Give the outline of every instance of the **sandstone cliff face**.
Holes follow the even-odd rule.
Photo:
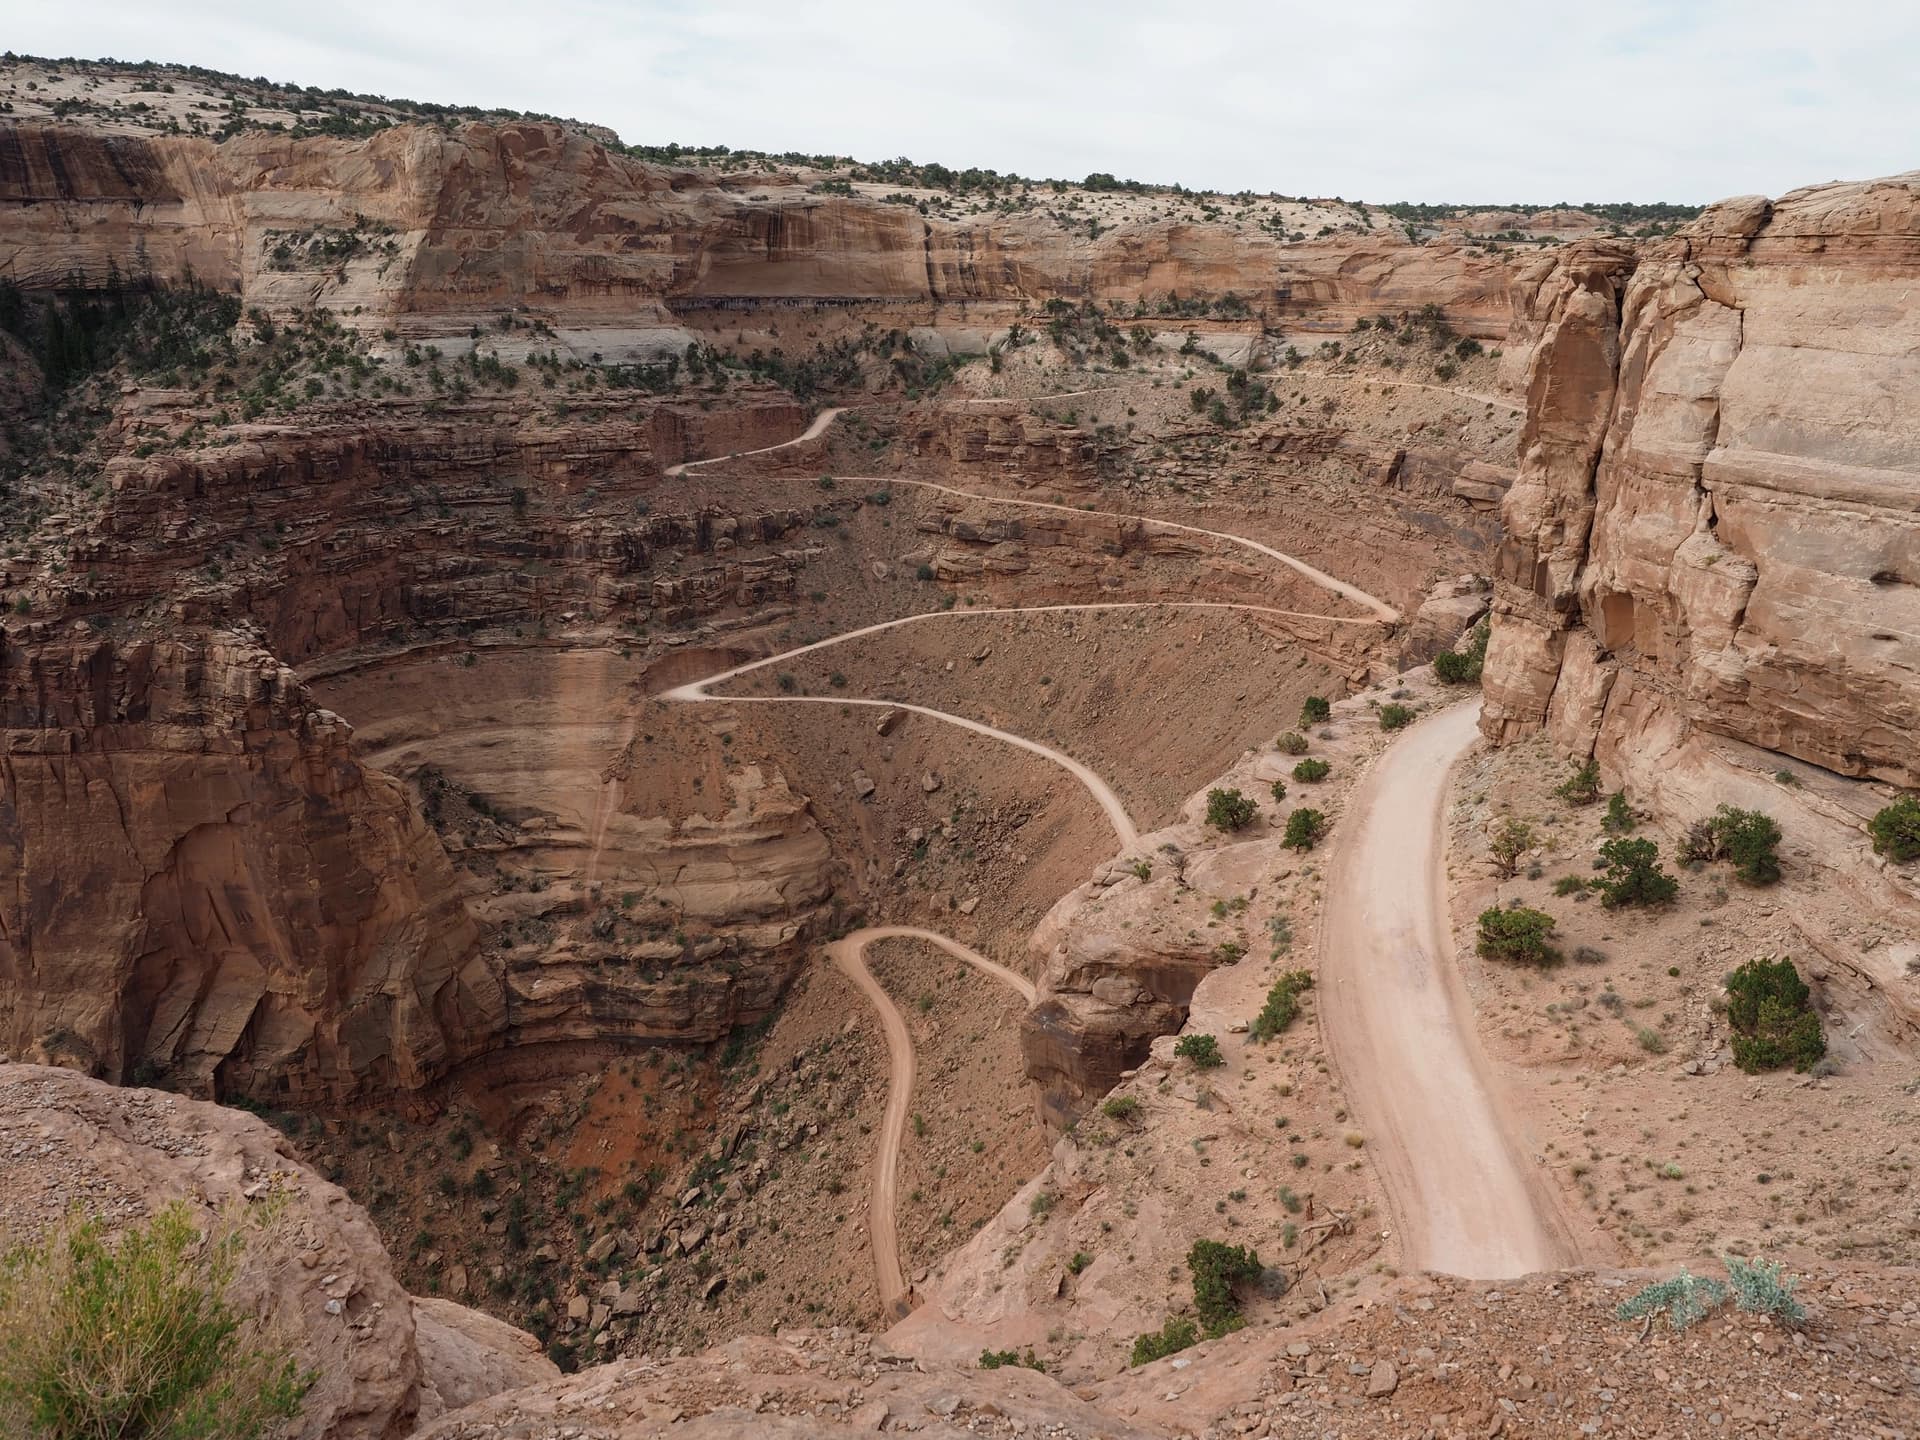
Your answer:
[[[395,127],[366,140],[292,139],[257,131],[220,144],[192,137],[105,137],[70,127],[23,123],[0,127],[0,271],[31,287],[119,270],[176,279],[187,271],[276,314],[323,303],[364,328],[462,343],[470,326],[522,305],[552,318],[564,343],[612,357],[682,348],[704,317],[798,306],[839,308],[852,317],[978,330],[1006,322],[1025,304],[1056,297],[1121,302],[1175,293],[1193,300],[1236,294],[1276,325],[1345,330],[1358,315],[1441,303],[1458,329],[1494,338],[1508,329],[1508,262],[1446,243],[1416,247],[1389,233],[1291,245],[1231,226],[1167,220],[1123,225],[1090,240],[1039,214],[962,222],[927,219],[911,208],[811,192],[781,175],[718,178],[629,160],[557,125],[466,125],[451,133],[428,127]]]
[[[1520,472],[1508,497],[1483,728],[1498,741],[1547,725],[1562,744],[1583,751],[1607,742],[1616,715],[1656,708],[1703,730],[1777,750],[1847,775],[1920,785],[1912,733],[1920,717],[1920,427],[1913,419],[1920,374],[1911,357],[1920,314],[1907,300],[1920,266],[1920,180],[1904,177],[1727,201],[1641,260],[1605,241],[1574,246],[1517,307],[1536,336]]]
[[[491,1039],[505,1017],[502,988],[482,963],[445,854],[396,781],[366,768],[350,753],[347,725],[317,706],[288,670],[259,647],[229,635],[119,644],[97,637],[52,642],[41,625],[14,626],[0,637],[0,875],[0,1049],[60,1061],[115,1081],[161,1072],[185,1085],[284,1101],[340,1100],[419,1084]]]

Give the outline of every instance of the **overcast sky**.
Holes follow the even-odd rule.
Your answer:
[[[1900,0],[1638,0],[1569,4],[1561,0],[1228,0],[968,0],[931,7],[903,0],[328,0],[299,6],[282,0],[0,0],[0,43],[31,54],[180,61],[279,80],[410,98],[551,112],[610,125],[631,143],[699,143],[978,165],[1035,176],[1080,177],[1093,170],[1202,188],[1439,201],[1708,200],[1920,167],[1920,6]]]

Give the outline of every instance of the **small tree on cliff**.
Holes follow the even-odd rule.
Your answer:
[[[1897,863],[1906,863],[1920,857],[1920,797],[1905,794],[1876,813],[1869,824],[1874,851]]]
[[[1258,803],[1237,789],[1214,788],[1208,792],[1206,813],[1207,823],[1224,832],[1238,831],[1251,824],[1258,814]]]

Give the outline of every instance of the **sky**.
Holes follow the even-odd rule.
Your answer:
[[[325,88],[551,113],[609,125],[630,143],[684,143],[976,165],[1036,177],[1080,178],[1093,171],[1202,189],[1439,202],[1706,201],[1920,168],[1920,7],[1896,0],[1615,0],[1601,5],[1550,0],[1284,0],[974,0],[929,7],[902,0],[330,0],[309,6],[263,0],[0,0],[0,44],[27,54],[175,61]]]

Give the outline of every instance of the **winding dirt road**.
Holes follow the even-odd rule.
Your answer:
[[[1088,611],[1112,611],[1165,608],[1243,611],[1306,618],[1329,618],[1234,602],[1149,601],[1145,602],[1103,602],[922,612],[862,627],[740,665],[661,693],[660,698],[668,702],[809,703],[906,710],[1010,744],[1057,764],[1077,778],[1104,811],[1123,851],[1138,844],[1138,827],[1115,792],[1096,772],[1063,752],[1033,740],[963,716],[904,701],[838,696],[723,696],[709,693],[711,688],[738,677],[807,654],[908,625],[937,620],[948,621],[978,617]],[[1342,623],[1364,624],[1373,622],[1352,617]]]
[[[1380,1171],[1406,1266],[1476,1278],[1507,1278],[1573,1263],[1575,1247],[1553,1192],[1508,1138],[1513,1132],[1477,1040],[1471,1007],[1452,956],[1444,858],[1443,815],[1450,771],[1477,737],[1478,700],[1456,705],[1421,722],[1381,756],[1355,793],[1342,820],[1322,913],[1318,987],[1322,1022],[1335,1067],[1368,1134],[1368,1149]]]
[[[667,468],[663,473],[670,477],[682,476],[690,469],[748,456],[769,453],[801,444],[819,437],[846,407],[831,407],[821,411],[802,434],[789,440],[750,450],[681,463]]]
[[[893,1318],[902,1318],[909,1308],[909,1287],[900,1263],[897,1227],[897,1169],[916,1071],[914,1049],[903,1015],[865,964],[865,951],[870,944],[887,938],[912,938],[929,942],[1015,991],[1028,1006],[1035,1001],[1035,987],[1025,977],[936,932],[905,926],[884,926],[860,929],[827,946],[832,963],[861,991],[880,1019],[889,1053],[889,1096],[875,1158],[869,1200],[869,1221],[881,1307]]]
[[[1380,757],[1353,797],[1336,843],[1321,928],[1321,1014],[1331,1057],[1370,1136],[1406,1265],[1479,1278],[1504,1278],[1572,1263],[1579,1248],[1556,1195],[1507,1138],[1513,1133],[1479,1046],[1471,1005],[1452,959],[1442,821],[1449,774],[1477,736],[1478,702],[1452,707],[1417,724]],[[889,926],[860,930],[829,946],[829,955],[879,1013],[890,1051],[891,1086],[869,1204],[877,1276],[884,1307],[898,1315],[911,1300],[898,1257],[895,1174],[914,1077],[913,1047],[903,1018],[865,966],[864,949],[878,939],[907,935],[936,945],[1034,1001],[1033,984],[951,939],[931,931]],[[1058,764],[1079,780],[1104,810],[1124,851],[1138,844],[1138,829],[1111,787],[1088,767],[1051,747],[961,716],[902,701],[826,696],[715,696],[710,687],[788,659],[908,624],[978,615],[1167,607],[1289,611],[1220,602],[1112,602],[921,613],[862,627],[677,687],[660,698],[678,702],[813,703],[907,710],[1011,744]],[[1177,522],[993,495],[902,477],[846,477],[923,488],[976,501],[1126,520],[1214,538],[1269,557],[1371,613],[1349,623],[1397,623],[1399,612],[1363,590],[1258,541]],[[789,446],[819,435],[839,411],[828,410]]]
[[[863,483],[912,486],[982,502],[1079,515],[1133,521],[1146,526],[1201,535],[1251,550],[1278,562],[1317,585],[1371,611],[1373,620],[1390,624],[1400,621],[1401,612],[1368,592],[1273,547],[1247,537],[1168,520],[1128,513],[1089,509],[1072,505],[985,494],[935,482],[899,477],[845,476]]]

